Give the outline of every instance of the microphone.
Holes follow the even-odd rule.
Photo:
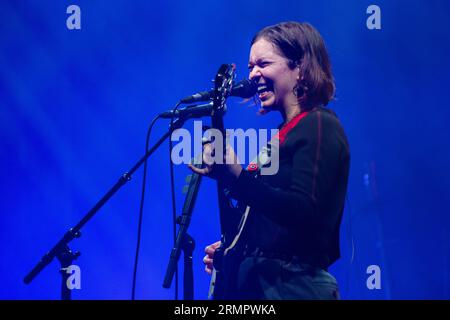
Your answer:
[[[233,83],[230,95],[232,96],[244,98],[250,98],[257,93],[257,85],[253,80],[245,79],[237,83]],[[206,91],[200,92],[182,99],[180,101],[181,104],[194,103],[194,102],[203,101],[209,100],[212,96],[214,90],[209,90],[211,91]]]
[[[191,118],[197,118],[211,115],[213,108],[213,102],[208,102],[210,103],[205,104],[189,106],[185,108],[181,109],[173,110],[166,111],[160,114],[159,117],[165,119],[170,119],[174,117],[180,117],[188,115]]]

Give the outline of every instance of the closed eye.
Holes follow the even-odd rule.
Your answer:
[[[259,61],[255,64],[261,68],[263,68],[271,64],[271,62],[269,61]],[[249,64],[248,66],[248,70],[251,71],[253,70],[254,66]]]

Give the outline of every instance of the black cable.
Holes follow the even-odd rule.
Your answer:
[[[353,264],[355,255],[356,253],[356,246],[354,237],[353,233],[352,224],[352,212],[348,195],[346,195],[347,205],[347,206],[349,210],[349,214],[348,231],[351,237],[350,238],[351,242],[352,252],[350,260],[350,264]]]
[[[148,157],[144,162],[143,176],[141,194],[140,206],[138,226],[137,244],[136,248],[134,268],[133,274],[132,287],[132,300],[135,300],[135,296],[136,282],[138,262],[140,245],[143,215],[144,202],[145,194],[146,179],[147,169],[147,163]],[[160,117],[158,114],[152,121],[149,127],[147,132],[146,141],[145,154],[147,154],[149,148],[149,144],[151,132],[153,127],[156,122]]]
[[[352,212],[349,199],[348,194],[346,194],[346,199],[348,211],[347,235],[347,241],[351,242],[350,243],[351,249],[350,265],[347,269],[346,290],[347,297],[349,295],[350,287],[350,279],[351,273],[350,268],[351,270],[354,260],[354,259],[356,252],[356,246],[353,233],[352,224]]]
[[[172,133],[169,138],[169,157],[170,169],[171,191],[172,209],[173,229],[172,227],[174,245],[176,242],[177,229],[176,204],[175,198],[174,181],[174,168],[172,158],[171,156],[173,147],[172,138]],[[178,263],[175,269],[175,288],[174,299],[178,301],[179,274],[178,271]],[[182,103],[178,102],[173,110],[173,115],[175,115],[175,112]],[[170,124],[170,128],[172,129],[174,120],[174,116],[172,116]]]

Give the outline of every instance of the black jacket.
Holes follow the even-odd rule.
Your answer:
[[[288,132],[284,141],[280,143],[279,170],[277,174],[256,176],[251,172],[243,170],[236,182],[230,187],[231,195],[242,204],[248,205],[252,208],[246,225],[245,241],[249,247],[256,247],[267,252],[294,254],[306,262],[326,269],[330,265],[340,256],[339,243],[339,232],[345,200],[349,172],[350,156],[349,147],[345,133],[334,112],[325,108],[314,108],[305,116]]]

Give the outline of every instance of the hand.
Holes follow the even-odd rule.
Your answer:
[[[213,266],[213,257],[216,249],[221,245],[221,241],[218,241],[206,247],[205,250],[206,255],[205,256],[203,259],[203,263],[205,264],[205,271],[210,275],[212,274]]]
[[[240,174],[243,169],[234,151],[229,144],[226,145],[226,149],[224,163],[223,165],[214,163],[215,151],[215,146],[211,143],[206,143],[203,147],[203,162],[206,166],[203,168],[197,168],[190,164],[188,166],[192,171],[201,175],[210,177],[217,180],[220,180],[227,184],[231,183],[238,178]]]

